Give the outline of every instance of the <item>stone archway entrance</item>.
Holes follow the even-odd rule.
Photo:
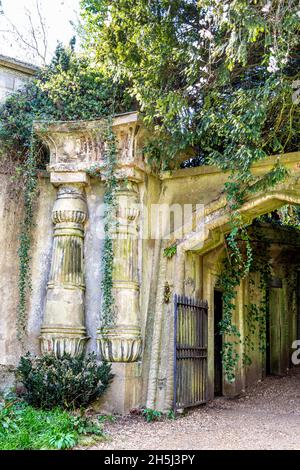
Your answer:
[[[215,189],[216,176],[212,171],[209,175],[202,169],[193,169],[188,174],[185,186],[194,181],[195,188],[192,197],[205,202],[203,211],[196,212],[184,237],[176,237],[176,232],[171,235],[177,240],[177,254],[170,260],[163,259],[163,249],[167,244],[162,244],[160,260],[156,271],[162,275],[158,278],[161,286],[165,280],[173,287],[173,291],[189,295],[197,294],[208,301],[209,310],[208,331],[208,391],[210,400],[219,393],[232,396],[239,394],[252,383],[265,377],[268,370],[266,359],[266,351],[257,353],[250,366],[239,362],[235,383],[230,384],[222,377],[222,387],[216,378],[218,374],[214,339],[216,318],[214,312],[219,300],[215,290],[222,256],[224,236],[230,229],[230,216],[226,211],[226,201],[222,194],[209,194],[209,201],[207,194],[208,180]],[[291,170],[289,179],[275,189],[249,197],[239,211],[246,225],[250,225],[255,218],[288,204],[300,205],[300,187],[298,183],[300,153],[288,155],[287,164]],[[282,234],[283,239],[276,238],[272,241],[274,277],[279,276],[283,282],[282,293],[285,303],[281,312],[282,326],[281,338],[285,338],[280,359],[284,369],[290,368],[291,338],[297,334],[295,318],[297,308],[296,297],[297,288],[289,288],[290,277],[281,270],[288,270],[289,262],[286,256],[290,248],[285,247],[286,235]],[[156,318],[160,327],[160,339],[155,338],[155,344],[159,340],[161,351],[157,350],[156,373],[151,367],[151,359],[147,394],[149,406],[167,409],[172,399],[171,355],[166,356],[168,337],[162,334],[167,328],[165,317],[173,313],[169,312]],[[245,305],[249,296],[249,282],[245,279],[238,290],[234,318],[244,338],[247,334],[247,327]],[[179,188],[178,181],[185,178],[184,169],[167,178],[165,194]],[[273,158],[262,166],[254,169],[255,173],[261,175],[277,160]],[[279,294],[275,286],[270,286],[272,307],[280,305],[276,298]],[[274,339],[268,352],[270,361],[272,356],[274,370],[275,345],[278,346],[278,339]],[[164,387],[156,388],[155,383],[159,376],[167,377]],[[277,316],[275,311],[269,328],[274,338],[274,320]],[[293,319],[289,318],[285,315],[291,308],[293,304]],[[166,313],[165,306],[157,300],[157,307]],[[202,225],[202,230],[194,231],[195,219],[197,224]],[[299,251],[299,240],[294,245],[293,251]],[[243,344],[239,345],[241,357],[243,353]],[[218,180],[218,184],[223,184],[224,180]],[[176,194],[176,198],[180,199],[180,194]]]
[[[97,313],[101,291],[93,262],[96,254],[100,271],[102,259],[95,228],[97,208],[94,201],[102,202],[105,183],[105,147],[101,122],[55,123],[47,129],[42,125],[36,130],[51,147],[50,182],[58,187],[57,200],[64,199],[64,204],[60,207],[58,201],[54,206],[52,219],[55,224],[55,239],[63,223],[81,239],[79,251],[87,258],[85,278],[71,280],[71,302],[75,309],[71,309],[62,323],[58,323],[59,309],[49,294],[53,284],[48,285],[47,307],[42,330],[43,347],[56,351],[56,344],[66,345],[77,353],[88,338],[93,351],[97,342],[100,355],[111,362],[116,376],[107,401],[107,409],[123,413],[128,412],[130,408],[146,404],[150,408],[167,410],[172,408],[174,385],[174,334],[173,323],[174,313],[168,291],[207,300],[209,305],[208,326],[208,398],[213,398],[215,387],[214,325],[217,321],[214,317],[215,292],[224,237],[230,229],[230,216],[226,210],[226,198],[222,190],[229,175],[215,168],[207,167],[185,169],[170,173],[153,174],[143,157],[143,131],[137,113],[130,113],[114,118],[113,126],[118,142],[116,177],[118,181],[117,202],[118,228],[115,233],[114,250],[113,290],[118,312],[116,325],[104,333]],[[281,156],[290,174],[286,181],[268,192],[262,192],[250,197],[240,209],[242,220],[249,225],[255,217],[287,204],[300,204],[300,152]],[[202,205],[202,209],[196,209],[179,233],[174,231],[167,242],[162,236],[144,238],[146,224],[145,210],[156,204],[168,206]],[[250,372],[240,365],[234,386],[223,381],[222,394],[233,394],[244,388],[249,377],[257,377],[257,371],[262,369],[260,356]],[[244,335],[246,330],[244,306],[248,287],[245,282],[237,294],[235,320]],[[272,169],[278,158],[271,157],[254,165],[253,173],[258,179]],[[53,268],[55,289],[60,297],[65,296],[66,278]],[[176,249],[173,256],[166,257],[164,251],[175,240]],[[91,165],[97,165],[97,180],[87,175]],[[66,247],[73,253],[73,243],[66,238]],[[80,263],[80,274],[84,272],[83,263]],[[53,243],[54,261],[57,252]],[[83,207],[75,205],[83,200]]]
[[[105,333],[102,328],[101,305],[101,267],[103,263],[103,216],[98,212],[104,200],[106,169],[104,133],[105,123],[101,121],[41,123],[36,125],[36,131],[50,148],[51,156],[47,174],[40,175],[39,186],[40,196],[36,210],[39,222],[32,233],[34,242],[32,257],[33,289],[28,304],[28,349],[37,354],[44,350],[59,353],[64,350],[78,355],[85,346],[90,351],[96,351],[113,363],[115,378],[106,399],[106,411],[124,413],[133,408],[145,405],[151,409],[168,410],[172,408],[174,384],[174,352],[173,305],[170,299],[174,293],[208,300],[208,398],[214,398],[214,310],[216,282],[220,271],[224,237],[230,229],[230,216],[226,210],[226,198],[222,189],[230,174],[215,168],[206,166],[156,174],[152,172],[143,155],[144,132],[137,112],[114,117],[112,125],[117,141],[117,166],[115,176],[118,182],[118,190],[116,195],[118,228],[114,234],[114,264],[112,286],[118,314],[116,324]],[[243,223],[250,224],[257,217],[286,204],[300,204],[300,152],[279,156],[289,171],[288,179],[271,190],[255,194],[248,198],[240,210]],[[11,325],[15,324],[17,291],[17,280],[10,281],[7,276],[5,257],[0,264],[0,287],[5,292],[15,292],[2,304],[3,318],[10,318],[1,325],[1,346],[5,364],[18,364],[18,346],[11,333]],[[169,238],[145,236],[147,229],[146,210],[156,204],[181,207],[192,206],[192,212],[178,232],[174,230]],[[222,394],[234,394],[243,389],[249,381],[258,377],[258,371],[262,369],[259,357],[250,371],[241,365],[237,372],[234,386],[223,382]],[[235,319],[244,336],[246,330],[244,305],[249,287],[245,281],[237,293]],[[10,228],[0,233],[3,246],[9,247],[6,254],[16,263],[16,241]],[[258,179],[273,168],[279,158],[275,156],[253,165],[253,175]],[[273,255],[278,265],[291,266],[291,260],[276,241]],[[287,276],[279,272],[273,274],[283,280],[283,288],[287,292]],[[12,227],[8,215],[3,211],[3,227]],[[288,309],[295,304],[295,299],[284,294]],[[274,291],[274,306],[280,304],[279,291]],[[165,250],[171,245],[173,256],[165,256]],[[89,173],[96,166],[96,175]],[[286,367],[284,360],[279,368]],[[300,251],[296,243],[295,252]]]

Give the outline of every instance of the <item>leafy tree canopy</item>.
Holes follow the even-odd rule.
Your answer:
[[[217,165],[223,169],[239,169],[239,186],[243,180],[246,187],[253,180],[249,171],[251,163],[268,155],[286,152],[300,148],[299,104],[291,98],[294,92],[293,85],[300,77],[300,9],[298,0],[150,0],[81,0],[83,27],[87,46],[93,54],[104,73],[111,74],[129,82],[129,91],[137,100],[147,123],[155,126],[157,139],[153,139],[148,149],[152,157],[156,158],[162,166],[170,166],[180,153],[186,154],[190,148],[199,161]]]
[[[31,145],[32,124],[34,120],[50,121],[55,120],[69,120],[92,119],[116,113],[131,110],[132,100],[124,87],[114,83],[111,79],[104,77],[103,73],[91,65],[89,58],[85,55],[76,55],[73,49],[74,40],[72,40],[69,47],[58,46],[50,65],[42,68],[34,80],[30,81],[27,85],[14,94],[10,95],[0,108],[0,133],[1,145],[0,156],[5,157],[9,154],[14,162],[25,161]],[[45,158],[45,151],[40,143],[37,152],[39,165],[43,165]]]

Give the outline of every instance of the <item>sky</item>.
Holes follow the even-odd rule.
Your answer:
[[[29,48],[25,46],[16,33],[11,32],[13,28],[11,23],[13,23],[26,41],[34,41],[30,32],[30,22],[26,14],[26,10],[31,13],[34,28],[42,55],[44,54],[42,43],[41,28],[36,6],[36,2],[39,2],[41,14],[44,18],[47,32],[48,44],[47,63],[49,61],[58,42],[67,43],[75,33],[70,21],[77,23],[79,8],[79,0],[0,0],[4,14],[0,15],[0,54],[40,65],[41,59]]]

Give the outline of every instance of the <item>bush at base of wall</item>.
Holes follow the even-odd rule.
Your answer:
[[[57,407],[61,407],[67,409],[74,409],[86,406],[94,400],[102,395],[109,385],[113,377],[111,373],[111,365],[104,363],[98,364],[95,354],[90,354],[86,357],[82,356],[76,357],[72,357],[66,354],[62,358],[58,358],[51,354],[45,355],[41,357],[32,357],[29,353],[21,359],[17,370],[20,380],[25,388],[24,397],[25,401],[30,405],[47,410]]]

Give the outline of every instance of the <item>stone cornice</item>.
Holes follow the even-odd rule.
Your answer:
[[[225,171],[215,166],[207,165],[203,165],[198,167],[186,168],[180,169],[172,171],[165,171],[160,173],[160,179],[163,180],[177,179],[189,177],[198,177],[210,175],[214,177],[218,174],[230,174],[230,171]],[[273,167],[278,161],[290,169],[295,169],[300,175],[300,151],[296,152],[292,152],[284,154],[277,155],[273,155],[263,160],[261,160],[253,164],[252,168],[255,172],[266,171],[268,167]]]
[[[31,64],[0,54],[0,67],[2,67],[6,68],[10,70],[17,71],[30,76],[34,75],[39,71],[39,67],[35,66],[36,65]]]
[[[46,143],[50,150],[50,163],[47,170],[51,173],[61,174],[63,180],[65,173],[85,172],[92,169],[96,169],[102,179],[105,179],[106,168],[105,155],[105,131],[108,123],[107,119],[100,119],[88,121],[65,121],[47,122],[35,121],[34,126],[36,134]],[[145,172],[149,172],[143,158],[141,141],[144,137],[144,132],[141,126],[141,119],[139,113],[135,112],[130,112],[114,116],[112,122],[112,128],[116,136],[117,144],[117,158],[116,177],[120,179],[126,178],[135,181],[143,181]]]

